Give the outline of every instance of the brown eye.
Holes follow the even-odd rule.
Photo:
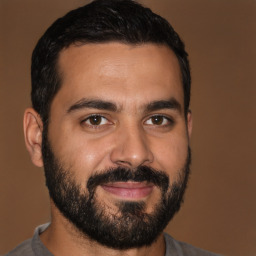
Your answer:
[[[100,115],[93,115],[89,117],[85,120],[84,119],[85,124],[93,126],[100,126],[108,123],[108,120],[104,117]]]
[[[162,116],[154,116],[150,119],[152,120],[152,124],[157,125],[162,125],[164,120],[164,117]]]
[[[163,126],[172,125],[173,123],[173,121],[169,118],[162,115],[156,115],[152,116],[148,119],[146,120],[145,124],[148,125]]]
[[[102,118],[101,116],[92,116],[87,120],[89,121],[91,125],[100,125]]]

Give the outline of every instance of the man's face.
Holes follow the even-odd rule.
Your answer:
[[[101,219],[107,229],[116,229],[115,237],[121,229],[123,236],[125,227],[131,233],[137,229],[139,223],[144,221],[144,229],[149,227],[153,222],[160,227],[160,231],[152,231],[158,234],[178,209],[185,188],[189,165],[188,140],[190,132],[190,116],[187,123],[184,114],[184,100],[181,74],[178,61],[173,52],[168,47],[149,44],[134,46],[118,43],[108,43],[104,44],[89,44],[81,46],[72,46],[60,53],[58,65],[62,86],[52,102],[44,155],[46,177],[51,196],[62,213],[73,222],[82,230],[79,226],[89,212]],[[56,181],[53,185],[62,184],[59,190],[50,185],[49,176]],[[124,246],[121,240],[119,248],[136,247],[136,243]],[[158,223],[164,216],[168,216],[162,223]],[[103,237],[109,236],[113,239],[107,232]],[[155,238],[147,238],[152,242]],[[77,222],[72,219],[79,218]],[[125,240],[124,236],[119,239]]]

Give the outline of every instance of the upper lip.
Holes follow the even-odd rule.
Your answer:
[[[152,187],[153,185],[152,183],[144,182],[138,182],[129,181],[125,182],[116,182],[103,184],[103,186],[106,186],[118,188],[135,189],[143,188],[148,187]]]

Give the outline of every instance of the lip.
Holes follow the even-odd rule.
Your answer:
[[[109,183],[100,186],[107,192],[123,199],[133,199],[135,200],[142,199],[148,196],[152,191],[154,186],[150,184],[143,182],[117,182],[113,183]]]

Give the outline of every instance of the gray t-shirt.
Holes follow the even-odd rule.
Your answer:
[[[41,241],[39,236],[49,225],[49,223],[40,226],[36,228],[34,235],[32,238],[25,241],[19,245],[14,249],[10,252],[5,255],[6,256],[53,256],[53,255],[44,245]],[[165,233],[164,236],[165,236],[166,246],[166,251],[165,256],[218,256],[217,254],[206,251],[185,243],[177,241],[174,239],[169,235]]]

